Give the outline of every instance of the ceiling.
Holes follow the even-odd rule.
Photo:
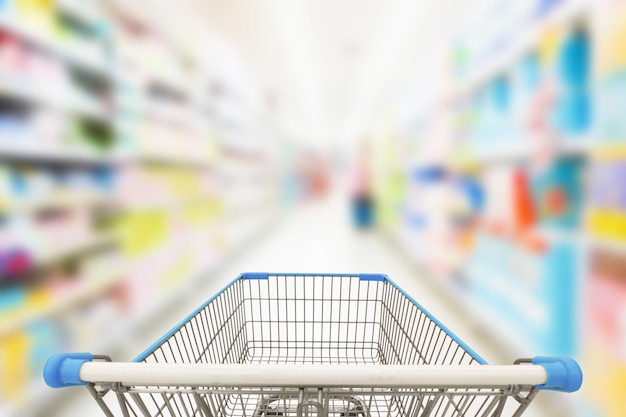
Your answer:
[[[426,89],[431,78],[423,75],[437,73],[436,52],[448,50],[453,35],[477,6],[481,0],[266,0],[186,0],[189,14],[198,19],[232,51],[246,77],[264,99],[273,103],[277,120],[284,132],[297,139],[313,144],[346,143],[362,135],[372,122],[392,104],[404,100],[419,99],[421,85]]]

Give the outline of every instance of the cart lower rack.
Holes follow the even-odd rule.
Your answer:
[[[54,388],[85,384],[107,416],[140,417],[168,416],[173,417],[303,417],[395,417],[520,416],[539,390],[576,391],[582,384],[582,373],[577,363],[569,358],[538,357],[505,366],[487,365],[485,361],[387,277],[379,275],[244,273],[130,363],[112,363],[109,358],[85,353],[54,355],[47,363],[44,372],[45,381]]]

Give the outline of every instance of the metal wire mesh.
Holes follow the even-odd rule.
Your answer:
[[[386,280],[364,280],[356,276],[273,275],[266,279],[239,279],[200,310],[175,332],[143,358],[143,362],[190,363],[365,364],[405,364],[464,365],[477,363],[477,359],[396,287]],[[207,417],[256,416],[331,416],[335,417],[406,416],[497,416],[503,414],[507,397],[516,398],[509,415],[519,415],[535,393],[528,387],[495,387],[440,389],[336,388],[194,387],[120,387],[116,390],[120,410],[123,416],[202,416]],[[112,414],[111,407],[107,404],[105,411]]]

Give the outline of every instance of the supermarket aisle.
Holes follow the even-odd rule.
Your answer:
[[[490,363],[508,363],[512,358],[503,357],[479,331],[475,325],[467,322],[462,312],[458,310],[422,276],[382,238],[374,232],[360,232],[350,228],[347,202],[336,194],[326,200],[309,203],[290,212],[247,250],[206,278],[203,288],[191,288],[185,300],[155,319],[152,328],[146,329],[132,341],[127,341],[127,351],[113,357],[117,360],[130,360],[137,354],[182,319],[197,306],[243,271],[343,272],[379,272],[386,273],[454,331]],[[71,394],[57,409],[46,412],[46,416],[57,417],[99,416],[100,411],[83,388]],[[527,415],[534,416],[532,408]]]
[[[196,291],[190,296],[189,304],[180,306],[180,311],[163,320],[174,325],[190,311],[189,306],[199,305],[207,296],[212,295],[240,273],[246,271],[308,272],[336,272],[340,273],[369,272],[385,273],[404,288],[437,317],[447,324],[489,361],[500,361],[498,350],[489,345],[475,327],[464,322],[464,318],[435,287],[386,242],[384,238],[374,232],[364,232],[353,229],[350,223],[347,201],[340,194],[334,194],[327,199],[308,203],[290,213],[245,253],[234,259],[213,276],[207,278],[205,289]],[[169,326],[165,326],[156,333],[161,334]]]

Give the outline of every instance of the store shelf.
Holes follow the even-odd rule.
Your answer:
[[[528,340],[523,339],[501,316],[500,312],[490,309],[488,305],[476,301],[466,288],[462,288],[460,283],[455,281],[454,276],[465,279],[466,271],[459,271],[455,273],[443,274],[434,273],[426,263],[429,258],[419,254],[411,247],[407,246],[406,241],[396,234],[387,233],[386,237],[391,244],[429,279],[429,282],[450,300],[452,304],[462,309],[466,317],[499,343],[503,349],[518,357],[525,357],[534,351]]]
[[[110,71],[105,62],[104,58],[100,59],[96,57],[64,44],[61,40],[57,39],[49,33],[45,33],[35,27],[31,24],[22,21],[15,16],[4,13],[0,13],[0,27],[8,31],[30,43],[51,53],[57,56],[71,64],[76,65],[104,77],[110,77]]]
[[[205,203],[217,197],[215,194],[207,194],[207,195],[191,197],[144,200],[139,202],[125,203],[118,203],[115,205],[120,211],[129,212],[136,212],[154,210],[168,211],[183,208],[197,204]]]
[[[557,243],[571,243],[577,245],[583,244],[585,240],[585,235],[579,230],[560,230],[556,228],[544,227],[538,227],[533,232],[534,234],[548,242]]]
[[[77,306],[96,298],[119,283],[123,281],[126,264],[122,262],[101,274],[96,274],[92,276],[86,276],[79,278],[83,281],[92,284],[88,284],[83,288],[78,288],[72,292],[63,296],[63,298],[58,298],[53,300],[45,306],[41,308],[21,310],[14,315],[9,315],[0,321],[0,338],[14,332],[24,328],[30,324],[39,320],[53,317],[70,310]]]
[[[228,219],[237,219],[250,214],[254,214],[269,208],[273,205],[273,199],[266,197],[264,197],[259,199],[252,202],[248,202],[245,204],[240,204],[233,206],[224,206],[225,217]]]
[[[0,159],[18,160],[29,162],[35,162],[60,163],[84,165],[112,165],[120,163],[120,159],[112,155],[96,154],[91,152],[67,149],[68,148],[61,149],[45,148],[33,138],[31,146],[21,146],[13,143],[9,143],[9,138],[0,138]]]
[[[622,241],[614,239],[590,236],[584,238],[584,242],[588,245],[589,249],[599,249],[607,251],[612,253],[618,255],[626,256],[626,241]]]
[[[130,345],[134,335],[197,289],[208,276],[269,226],[272,209],[271,200],[258,200],[259,207],[243,208],[236,216],[226,216],[218,201],[214,206],[208,199],[222,199],[228,191],[222,180],[220,163],[227,158],[244,161],[252,167],[244,175],[251,178],[261,172],[259,154],[249,150],[264,145],[258,141],[222,157],[217,149],[220,132],[213,128],[209,116],[201,113],[198,103],[215,105],[210,86],[223,80],[211,70],[201,84],[197,72],[209,70],[197,64],[205,61],[184,45],[174,45],[166,27],[147,16],[141,6],[123,1],[106,2],[106,16],[82,0],[60,0],[53,6],[67,21],[76,25],[76,37],[88,24],[104,36],[109,28],[121,34],[111,38],[112,56],[99,54],[107,38],[90,48],[90,39],[63,40],[34,23],[14,15],[0,14],[0,27],[12,33],[30,47],[28,52],[46,56],[57,71],[73,70],[58,88],[39,89],[29,75],[0,70],[0,96],[9,97],[16,110],[42,110],[61,120],[67,119],[75,126],[88,120],[100,121],[114,129],[115,145],[105,154],[97,154],[94,147],[78,138],[67,140],[34,130],[0,136],[0,161],[12,166],[33,166],[43,177],[52,169],[88,174],[97,167],[107,167],[115,181],[114,190],[107,194],[89,194],[87,188],[67,188],[68,193],[50,193],[44,198],[14,199],[0,208],[9,219],[53,209],[92,209],[111,206],[119,214],[120,234],[164,220],[163,234],[145,237],[147,256],[143,256],[118,236],[106,233],[96,234],[71,242],[64,236],[60,241],[36,239],[33,260],[36,275],[51,276],[64,259],[95,272],[112,256],[116,259],[127,250],[128,259],[100,276],[78,276],[64,292],[55,290],[53,299],[36,309],[18,312],[0,321],[0,336],[27,328],[30,323],[49,318],[59,319],[63,349],[91,349],[95,352],[117,352]],[[23,391],[24,402],[11,411],[10,404],[0,404],[0,416],[5,417],[40,416],[61,396],[43,384],[29,351],[22,360],[30,364],[32,384]],[[142,202],[136,191],[143,189],[159,189],[150,195],[164,195],[168,198]],[[109,319],[118,324],[108,332],[98,331]],[[246,139],[263,137],[264,132],[246,132]],[[108,99],[101,100],[94,94],[105,94],[115,101],[109,109]],[[142,26],[140,39],[133,43],[136,26]],[[156,277],[141,275],[160,266]],[[130,10],[138,21],[130,21],[124,12]],[[233,169],[233,175],[240,179],[244,174],[238,169]],[[161,90],[153,98],[150,88],[155,86]],[[143,210],[163,211],[158,213],[130,213]],[[152,40],[155,49],[141,48]],[[33,233],[40,233],[38,223],[33,223]],[[65,82],[77,81],[76,90]],[[30,291],[30,287],[20,283],[22,291]]]
[[[52,195],[38,198],[33,198],[21,199],[8,203],[0,204],[0,214],[10,215],[15,214],[29,214],[52,209],[71,209],[81,207],[97,207],[111,204],[115,204],[110,194],[106,193],[68,192],[59,192]]]
[[[509,70],[527,53],[537,47],[547,28],[556,27],[576,22],[589,13],[591,0],[568,0],[560,3],[545,17],[519,30],[519,34],[498,54],[477,65],[474,71],[462,85],[461,90],[462,95],[471,92],[485,84],[489,80]]]
[[[513,162],[519,160],[523,161],[544,155],[561,156],[588,156],[597,146],[592,137],[588,135],[583,136],[563,138],[552,146],[542,149],[537,145],[528,140],[517,139],[505,140],[472,150],[469,155],[460,160],[456,165],[485,164],[489,164],[507,162]]]
[[[71,241],[70,243],[62,244],[42,250],[34,255],[35,268],[42,267],[46,265],[79,255],[92,250],[116,244],[119,239],[113,234],[94,234],[94,235]]]
[[[177,155],[173,154],[151,153],[142,152],[136,155],[125,157],[124,159],[126,163],[152,164],[159,165],[170,165],[198,169],[211,169],[215,167],[215,162],[209,158],[190,155]]]
[[[192,87],[191,83],[183,77],[166,74],[155,74],[148,83],[148,86],[165,89],[170,91],[180,96],[183,101],[188,101],[190,97]]]
[[[64,94],[58,92],[48,93],[33,85],[33,83],[25,80],[13,79],[14,77],[8,76],[0,72],[0,96],[8,97],[33,104],[42,105],[63,111],[74,115],[78,115],[104,122],[112,122],[112,118],[108,111],[102,106],[95,104],[89,105],[71,100],[71,91]]]
[[[89,25],[96,25],[101,24],[103,20],[102,13],[94,7],[94,2],[88,2],[73,0],[57,0],[55,3],[56,7],[62,12]]]
[[[277,219],[277,213],[267,213],[260,217],[256,228],[252,228],[244,235],[242,235],[226,249],[204,265],[196,268],[195,272],[190,275],[188,280],[181,287],[180,285],[175,289],[164,294],[161,298],[150,304],[150,307],[144,308],[132,315],[132,319],[125,321],[123,326],[118,326],[117,329],[110,333],[105,342],[96,350],[104,352],[110,351],[121,346],[121,341],[127,339],[127,335],[131,335],[147,323],[153,321],[155,317],[175,304],[185,297],[188,293],[196,291],[198,287],[206,277],[219,268],[240,250],[253,241],[257,237],[262,236],[264,232],[272,226]]]

